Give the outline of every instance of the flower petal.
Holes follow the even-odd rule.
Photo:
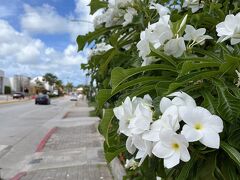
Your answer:
[[[153,148],[152,153],[156,156],[160,158],[166,158],[171,156],[174,152],[175,151],[170,150],[172,149],[167,148],[160,142],[158,142]]]
[[[219,134],[213,131],[212,129],[206,128],[204,131],[204,135],[199,141],[206,146],[212,148],[218,149],[220,145],[220,139]]]
[[[210,126],[215,132],[219,133],[223,131],[223,122],[222,120],[219,116],[213,115],[211,116],[210,116],[207,122]]]
[[[132,141],[132,137],[128,137],[126,143],[126,147],[127,151],[131,154],[134,154],[135,150],[136,152],[136,147],[134,146]]]
[[[186,124],[183,126],[183,128],[181,132],[182,135],[186,138],[188,142],[192,142],[197,141],[202,138],[203,135],[192,127]]]
[[[164,113],[166,109],[172,105],[172,103],[170,99],[165,97],[163,97],[160,102],[160,110],[163,114]]]
[[[170,168],[171,168],[177,165],[178,163],[179,165],[180,159],[180,153],[175,153],[173,154],[169,157],[168,158],[164,158],[164,166],[169,169]]]
[[[181,146],[180,149],[180,159],[185,162],[186,162],[190,160],[190,155],[188,150],[185,146]]]
[[[142,135],[142,137],[144,140],[156,142],[160,140],[159,133],[159,131],[151,130],[147,132]]]

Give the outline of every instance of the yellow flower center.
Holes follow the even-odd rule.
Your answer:
[[[194,127],[196,130],[200,130],[204,128],[203,127],[202,124],[198,123],[196,123]]]
[[[172,147],[174,150],[178,150],[180,148],[179,144],[175,143],[174,144],[173,142]]]

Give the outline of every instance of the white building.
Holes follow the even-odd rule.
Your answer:
[[[30,85],[30,79],[32,78],[22,75],[14,75],[14,76],[10,78],[10,80],[11,90],[15,92],[23,92],[25,88],[29,89]]]
[[[38,76],[34,78],[30,81],[31,85],[32,86],[36,86],[41,85],[48,91],[53,92],[54,88],[54,86],[49,85],[49,83],[45,81],[43,77],[42,76]]]
[[[2,70],[0,70],[0,94],[4,94],[4,71]]]

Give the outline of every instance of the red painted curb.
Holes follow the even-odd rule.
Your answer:
[[[55,133],[57,129],[57,127],[55,127],[51,129],[44,137],[40,142],[37,147],[36,151],[34,152],[42,152],[48,140],[49,140],[53,133]]]
[[[22,177],[27,175],[27,172],[21,172],[19,173],[9,180],[20,180]]]

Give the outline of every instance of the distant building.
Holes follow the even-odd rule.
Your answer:
[[[23,75],[14,75],[14,76],[10,78],[10,80],[11,90],[15,92],[24,92],[25,87],[26,88],[30,88],[30,82],[31,78]]]
[[[41,76],[39,76],[34,78],[30,81],[31,87],[32,94],[33,93],[37,93],[38,88],[40,92],[42,88],[50,92],[53,92],[54,88],[54,86],[50,85],[49,84],[49,83],[45,81],[45,79]]]
[[[4,71],[2,70],[0,70],[0,94],[4,94]]]

